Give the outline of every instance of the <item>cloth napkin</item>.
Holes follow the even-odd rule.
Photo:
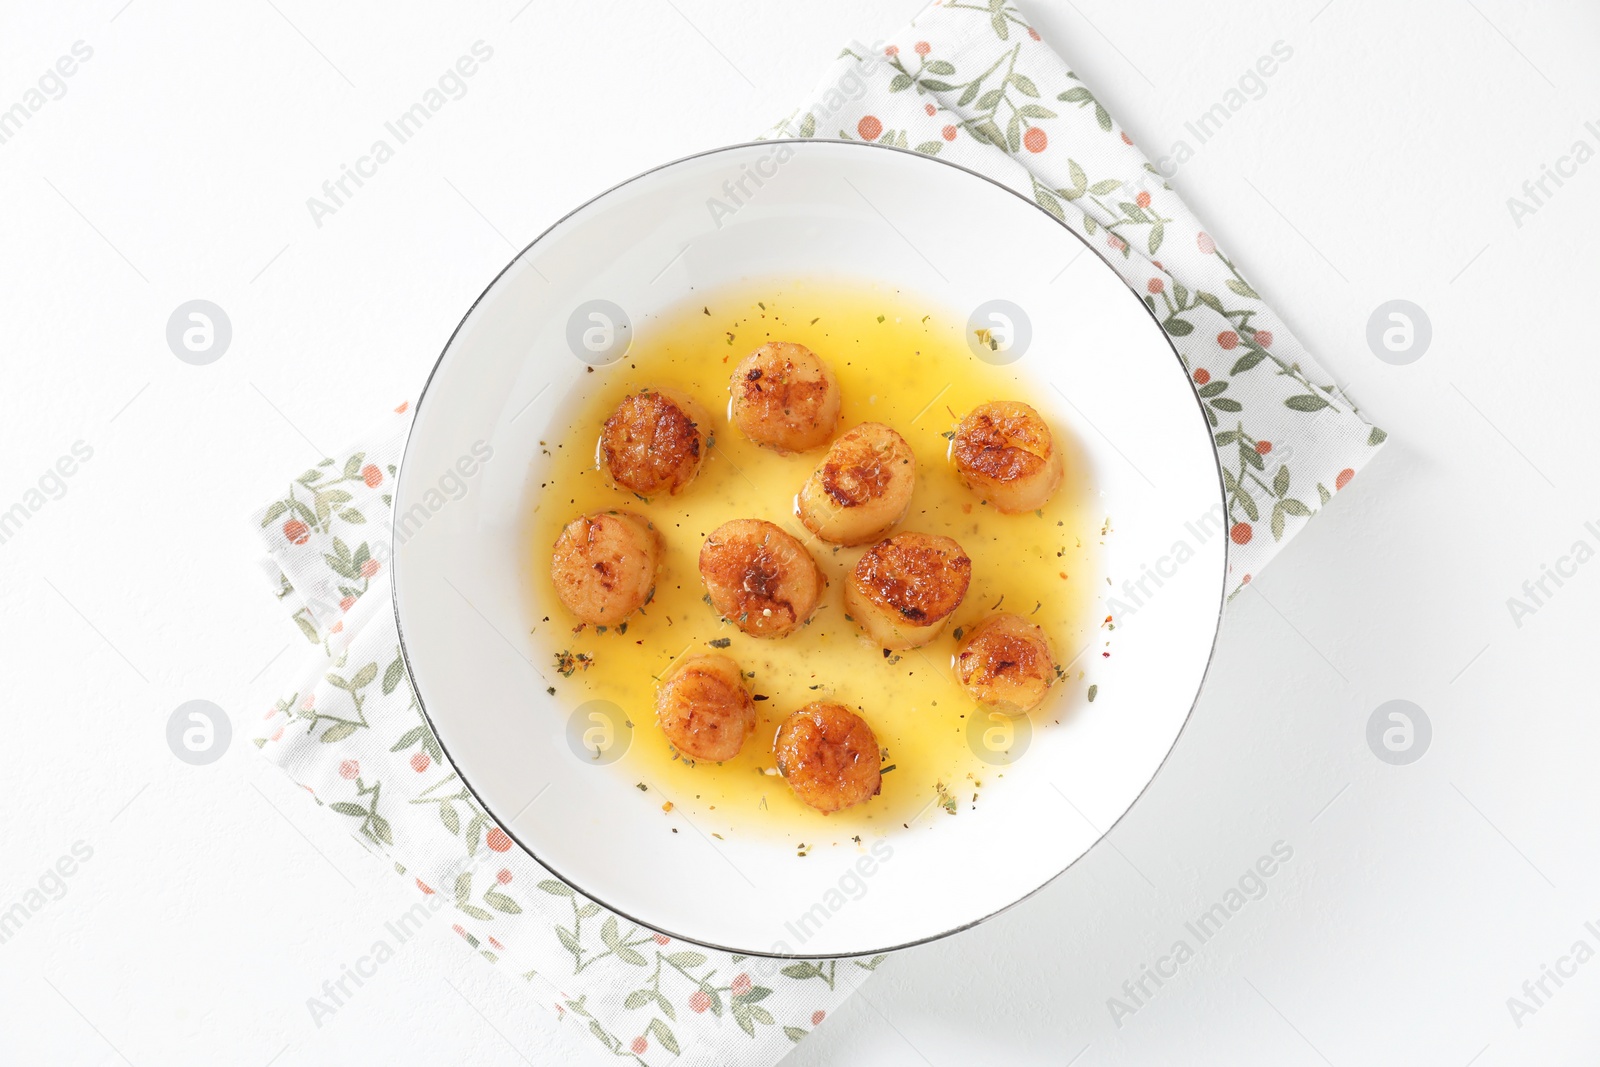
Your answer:
[[[1236,593],[1374,456],[1387,434],[1368,423],[1300,343],[1093,93],[1006,0],[935,0],[894,40],[872,51],[851,47],[842,52],[811,102],[774,128],[773,136],[867,140],[909,149],[962,165],[1026,195],[1101,251],[1161,322],[1186,366],[1213,429],[1227,494],[1231,595]]]
[[[410,688],[390,601],[388,535],[395,478],[409,424],[407,403],[359,446],[323,461],[283,484],[281,497],[257,511],[252,521],[267,541],[267,573],[303,635],[318,647],[266,711],[256,745],[360,840],[393,863],[431,915],[443,914],[471,951],[528,985],[536,1000],[586,1032],[609,1052],[651,1066],[670,1063],[708,1067],[771,1065],[780,1059],[868,976],[884,957],[811,963],[729,955],[680,943],[611,913],[560,881],[519,848],[478,803],[445,757]],[[307,1006],[318,1019],[339,1005]]]
[[[444,912],[469,949],[527,985],[533,996],[615,1055],[648,1065],[768,1065],[776,1062],[870,976],[885,957],[812,963],[741,957],[681,944],[616,916],[563,883],[520,850],[476,802],[442,752],[410,688],[390,605],[388,565],[393,486],[410,419],[405,403],[360,443],[289,479],[250,520],[267,544],[267,576],[314,651],[266,712],[256,746],[408,880],[431,913]],[[1385,435],[1365,422],[1116,124],[1108,110],[1005,0],[934,3],[890,43],[843,51],[808,103],[773,131],[778,136],[867,139],[953,160],[1015,188],[1101,248],[1161,320],[1186,364],[1211,421],[1225,473],[1233,593],[1237,592],[1372,456]]]

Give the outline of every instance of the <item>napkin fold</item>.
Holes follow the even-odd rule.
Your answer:
[[[265,713],[256,746],[410,883],[428,914],[444,913],[469,949],[527,985],[535,1000],[574,1024],[608,1052],[644,1064],[766,1067],[780,1059],[872,974],[885,957],[811,963],[729,955],[673,941],[607,911],[558,879],[517,847],[465,787],[436,741],[410,688],[390,602],[388,567],[393,488],[410,418],[405,403],[358,444],[288,479],[249,520],[265,540],[267,577],[313,650]],[[884,47],[845,49],[809,99],[773,135],[865,139],[947,158],[1015,188],[1102,249],[1161,321],[1187,366],[1213,426],[1225,476],[1233,592],[1244,585],[1373,455],[1385,435],[1364,421],[1092,94],[1009,3],[936,2]]]

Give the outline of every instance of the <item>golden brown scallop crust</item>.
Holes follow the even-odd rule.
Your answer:
[[[903,518],[911,504],[916,478],[915,457],[906,441],[890,427],[877,423],[862,423],[838,437],[804,484],[796,501],[798,517],[807,528],[826,542],[843,545],[863,544],[883,534]]]
[[[772,523],[763,520],[741,519],[722,524],[707,537],[699,556],[699,569],[714,609],[746,633],[758,637],[782,637],[804,624],[815,610],[826,582],[812,557],[801,542]]]
[[[1004,613],[987,617],[968,632],[958,649],[955,663],[957,677],[973,698],[986,706],[1017,712],[1030,710],[1042,701],[1048,689],[1056,680],[1056,666],[1046,634],[1042,628],[1015,614]]]
[[[688,657],[669,673],[658,690],[656,702],[657,721],[664,734],[680,753],[693,759],[720,762],[736,756],[756,725],[755,705],[738,663],[726,655],[706,654]]]
[[[661,538],[649,520],[627,511],[607,511],[581,516],[564,527],[552,551],[551,575],[559,599],[577,618],[589,624],[608,625],[617,624],[652,597],[661,555]]]
[[[838,505],[845,508],[860,507],[880,498],[896,477],[895,467],[914,462],[909,447],[901,436],[881,424],[869,423],[854,428],[837,441],[818,469],[819,482],[823,491]],[[866,431],[872,429],[889,430],[888,446],[867,440]]]
[[[676,494],[689,484],[698,472],[708,448],[708,424],[697,403],[668,392],[649,390],[627,395],[604,423],[600,445],[602,462],[618,485],[646,497],[664,492]]]
[[[880,542],[868,550],[858,562],[851,579],[853,591],[868,603],[891,612],[916,627],[933,625],[948,617],[964,600],[971,578],[971,561],[958,542],[948,537],[906,531]]]
[[[993,401],[977,406],[957,425],[950,453],[964,482],[975,491],[991,495],[992,501],[1001,511],[1026,511],[1040,507],[1060,484],[1064,468],[1050,429],[1038,412],[1025,403],[1010,401]]]
[[[820,701],[806,705],[789,715],[780,726],[773,745],[776,765],[800,801],[825,814],[864,802],[881,792],[881,754],[874,732],[860,716],[840,704]]]
[[[786,342],[771,342],[758,348],[739,363],[731,376],[732,420],[746,436],[760,445],[786,452],[803,452],[826,445],[838,426],[841,400],[838,382],[828,365],[803,345]]]

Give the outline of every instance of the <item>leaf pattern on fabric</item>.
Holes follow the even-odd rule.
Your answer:
[[[515,845],[461,781],[422,714],[407,674],[389,599],[387,533],[392,516],[392,483],[410,421],[399,417],[369,436],[363,444],[306,472],[251,520],[268,547],[266,573],[303,634],[319,648],[294,688],[268,706],[255,744],[372,850],[389,857],[423,897],[442,897],[468,950],[542,990],[539,1001],[559,1015],[582,1022],[582,1030],[614,1054],[641,1064],[775,1063],[871,974],[872,959],[844,967],[841,980],[824,983],[784,974],[785,962],[699,950],[624,920],[567,886]]]
[[[830,136],[907,147],[960,164],[1028,196],[1102,254],[1144,300],[1182,358],[1214,431],[1221,465],[1232,468],[1225,517],[1230,543],[1230,595],[1235,594],[1371,459],[1388,435],[1368,423],[1315,361],[1089,89],[1007,0],[935,2],[878,54],[844,51],[807,105],[769,132],[774,137]],[[866,82],[866,92],[847,96],[838,89],[856,79]],[[1274,491],[1283,476],[1294,482],[1296,493]],[[1257,450],[1239,463],[1245,439]]]

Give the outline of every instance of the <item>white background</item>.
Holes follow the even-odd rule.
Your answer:
[[[789,112],[844,40],[892,33],[922,0],[717,4],[710,0],[317,5],[301,0],[143,0],[22,6],[0,14],[0,108],[11,104],[78,39],[93,57],[0,153],[0,511],[11,506],[80,438],[95,455],[0,552],[0,661],[4,666],[1,909],[81,839],[94,849],[68,889],[0,949],[0,1062],[26,1064],[610,1063],[532,1002],[529,990],[467,955],[442,921],[409,946],[320,1030],[304,1004],[414,898],[248,745],[262,690],[302,647],[262,585],[245,516],[286,477],[412,395],[464,308],[517,248],[580,200],[654,163],[759,132]],[[787,1064],[1568,1064],[1600,1054],[1600,959],[1587,965],[1518,1029],[1505,1004],[1600,919],[1594,651],[1600,620],[1600,561],[1589,563],[1518,628],[1505,602],[1600,521],[1595,468],[1597,159],[1517,227],[1505,202],[1600,121],[1600,8],[1513,0],[1059,0],[1026,9],[1140,144],[1159,155],[1279,38],[1294,57],[1183,169],[1175,183],[1260,289],[1391,438],[1386,450],[1231,608],[1207,691],[1162,775],[1104,845],[1039,895],[979,929],[894,957]],[[496,54],[439,117],[319,230],[304,203],[480,37]],[[1287,868],[1137,1014],[1115,1025],[1106,1004],[1278,840],[1295,849]],[[174,760],[163,735],[172,708],[196,697],[227,707],[239,736],[221,762],[197,769]],[[1431,750],[1410,767],[1379,763],[1364,740],[1372,709],[1399,696],[1423,706],[1435,727]],[[179,363],[163,338],[172,308],[202,296],[232,316],[233,347],[207,368]],[[1366,347],[1368,314],[1397,296],[1426,308],[1435,338],[1415,365],[1382,364]]]

